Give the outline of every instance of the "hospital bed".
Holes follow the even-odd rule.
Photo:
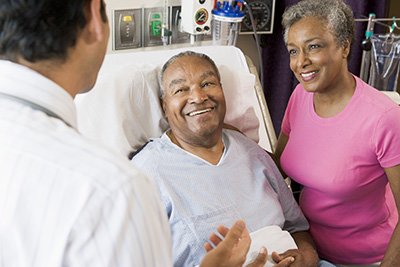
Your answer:
[[[84,135],[114,149],[126,156],[141,147],[149,138],[158,137],[167,129],[168,125],[163,114],[159,99],[160,94],[159,73],[162,66],[170,57],[182,51],[191,50],[209,55],[215,62],[221,74],[221,79],[226,100],[227,110],[225,122],[236,127],[270,153],[275,148],[276,137],[262,88],[259,81],[256,69],[249,58],[244,55],[238,48],[231,46],[199,46],[197,47],[182,47],[173,49],[169,48],[160,50],[134,52],[130,51],[106,55],[94,88],[89,92],[76,96],[75,100],[77,108],[79,131]]]

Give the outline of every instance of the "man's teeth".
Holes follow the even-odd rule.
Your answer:
[[[187,115],[191,116],[194,116],[204,113],[208,112],[212,110],[212,108],[210,108],[206,109],[197,111],[191,112]]]
[[[311,72],[307,73],[301,73],[301,76],[305,78],[311,77],[314,73],[315,75],[315,72]]]

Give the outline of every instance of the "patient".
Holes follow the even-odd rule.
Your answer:
[[[313,243],[307,231],[309,226],[278,170],[267,153],[254,142],[235,130],[223,129],[226,106],[218,69],[213,61],[206,55],[188,51],[174,56],[163,66],[161,74],[162,90],[162,106],[170,127],[160,138],[152,139],[132,160],[136,166],[148,175],[155,178],[167,213],[172,232],[173,244],[174,266],[197,266],[205,254],[203,244],[207,242],[209,233],[220,224],[231,225],[238,219],[244,219],[250,232],[271,225],[277,225],[291,233],[299,249],[293,249],[279,255],[275,253],[273,257],[279,266],[317,266],[318,260]]]

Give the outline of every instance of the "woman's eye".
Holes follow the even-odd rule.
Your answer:
[[[310,44],[309,48],[311,49],[315,49],[320,47],[320,45],[316,44]]]
[[[289,49],[288,51],[290,56],[295,56],[297,53],[298,52],[294,49]]]

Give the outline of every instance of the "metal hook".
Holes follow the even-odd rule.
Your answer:
[[[386,25],[389,29],[389,35],[388,33],[385,40],[382,44],[383,48],[384,46],[386,51],[388,48],[390,51],[390,48],[394,40],[393,35],[393,33],[395,29],[399,29],[399,26],[397,26],[396,19],[396,17],[393,17],[393,22],[391,26],[386,24]]]
[[[395,15],[394,17],[393,15],[393,23],[391,27],[393,30],[394,32],[394,29],[400,29],[400,28],[397,24]]]
[[[365,38],[362,42],[362,49],[365,51],[370,51],[372,47],[371,40],[370,40],[373,35],[374,26],[375,22],[374,20],[376,16],[374,13],[370,13],[369,15],[367,28],[365,34]]]

